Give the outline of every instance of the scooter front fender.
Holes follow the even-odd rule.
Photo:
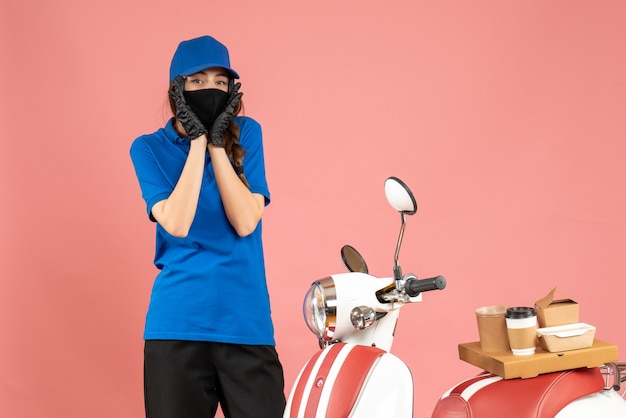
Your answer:
[[[316,353],[302,369],[291,391],[283,418],[375,418],[383,416],[402,418],[411,418],[413,414],[413,383],[410,371],[406,364],[392,354],[378,348],[353,344],[337,343],[323,349]]]

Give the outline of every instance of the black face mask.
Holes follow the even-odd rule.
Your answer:
[[[183,94],[186,102],[194,113],[196,114],[207,130],[210,130],[217,117],[224,111],[228,97],[228,93],[218,89],[202,89],[204,90],[184,91]]]

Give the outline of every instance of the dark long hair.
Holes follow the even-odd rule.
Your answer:
[[[246,186],[249,190],[250,186],[245,177],[243,166],[244,168],[243,162],[246,151],[239,143],[240,131],[238,126],[233,119],[224,134],[224,148],[239,178]],[[180,137],[187,136],[182,125],[176,118],[175,105],[173,99],[169,96],[169,102],[170,108],[174,117],[174,129]],[[244,110],[243,102],[240,100],[235,110],[234,116],[236,116]],[[171,91],[172,86],[170,86]]]

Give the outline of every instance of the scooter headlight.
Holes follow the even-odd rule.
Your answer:
[[[329,277],[324,279],[314,282],[306,293],[303,304],[303,312],[305,321],[310,330],[321,340],[326,341],[331,341],[335,332],[336,322],[336,292],[334,283],[332,278]]]

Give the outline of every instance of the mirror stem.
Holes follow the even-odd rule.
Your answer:
[[[396,287],[399,291],[402,278],[402,272],[398,262],[399,254],[401,245],[403,238],[406,223],[405,220],[405,216],[404,212],[400,212],[401,216],[401,227],[398,239],[395,253],[394,258],[394,278],[396,282]]]

